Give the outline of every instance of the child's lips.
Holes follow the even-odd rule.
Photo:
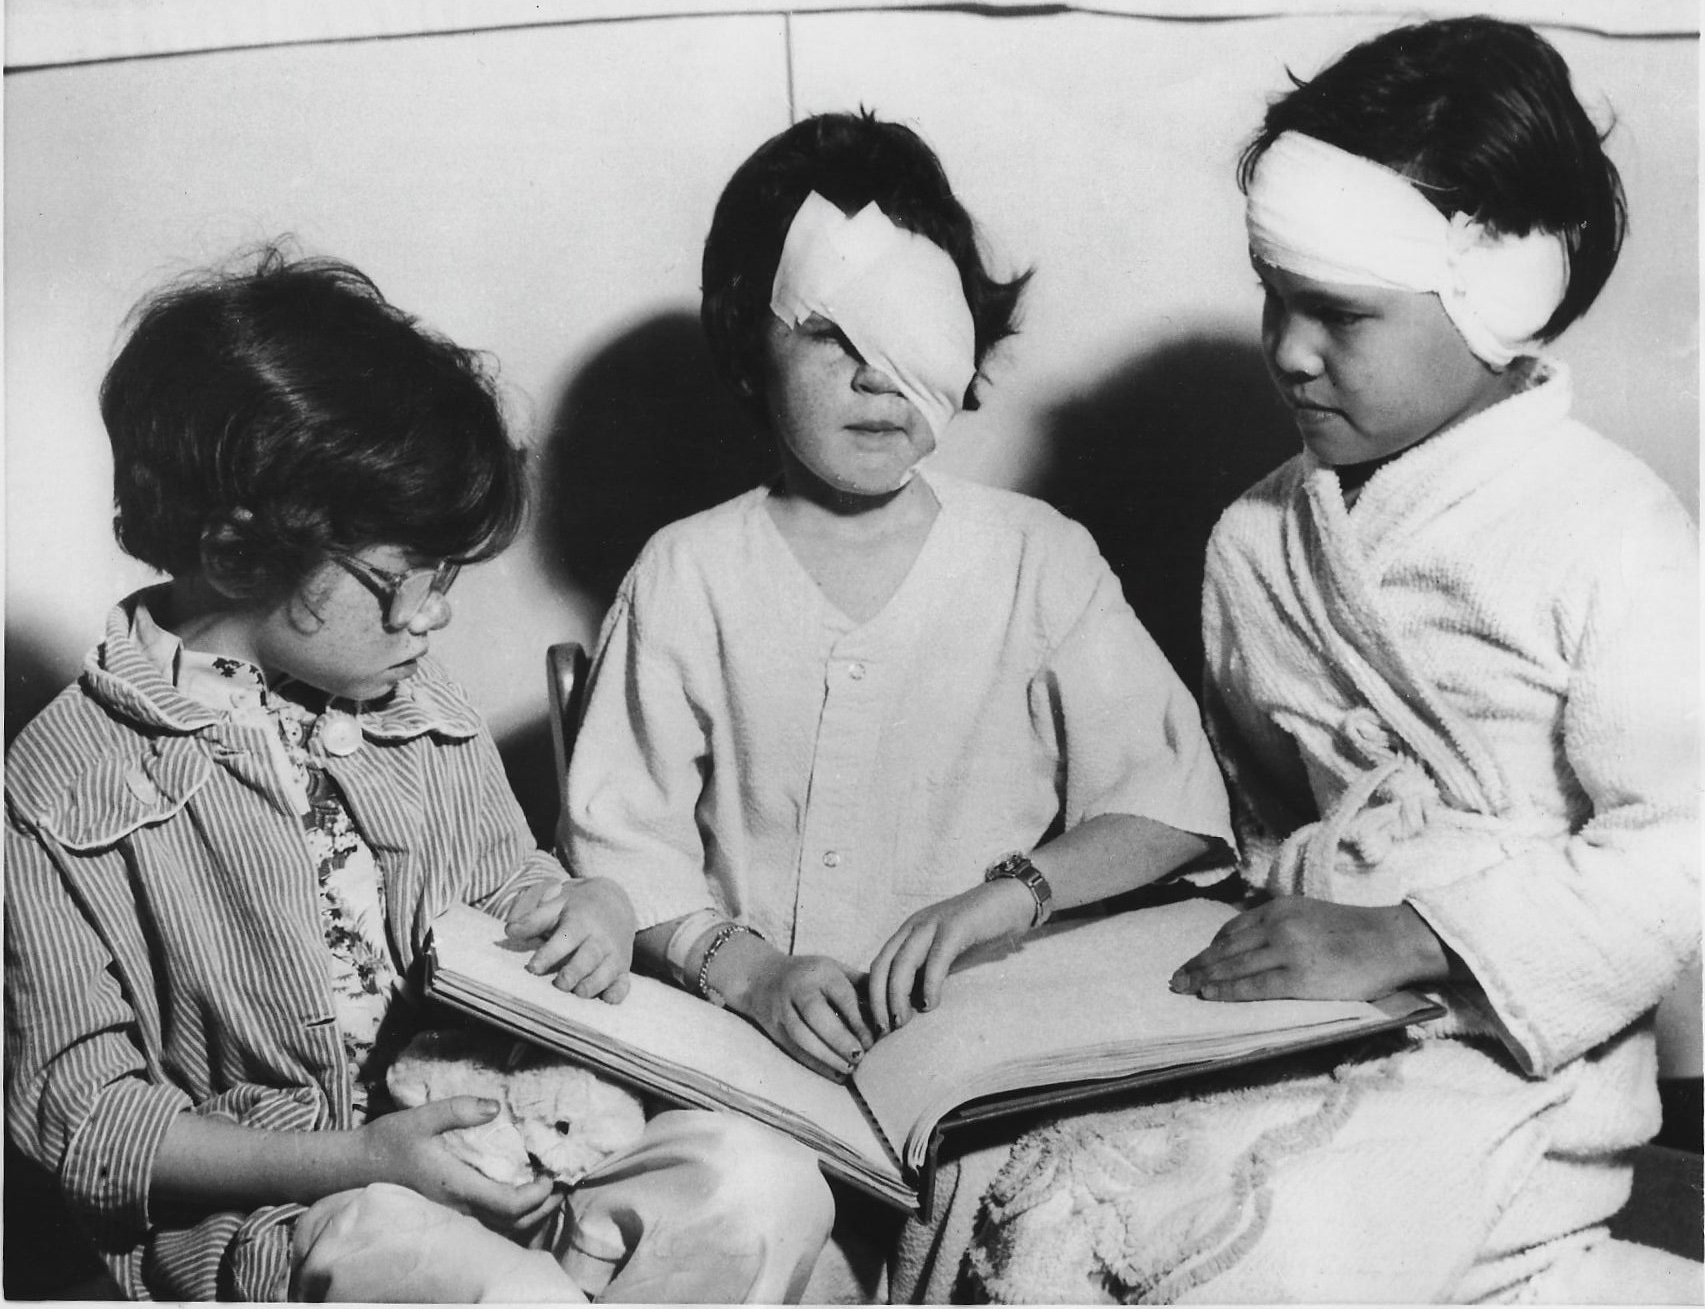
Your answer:
[[[1292,397],[1287,397],[1287,403],[1298,422],[1317,422],[1340,415],[1338,410],[1328,406]]]

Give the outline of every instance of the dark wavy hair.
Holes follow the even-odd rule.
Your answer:
[[[1591,307],[1617,262],[1628,219],[1619,172],[1603,150],[1603,137],[1575,95],[1567,65],[1548,41],[1526,26],[1484,17],[1466,17],[1400,27],[1359,44],[1311,80],[1290,77],[1295,87],[1270,105],[1260,130],[1243,152],[1237,176],[1246,191],[1260,158],[1280,134],[1294,130],[1390,167],[1409,177],[1442,214],[1464,212],[1496,232],[1520,236],[1537,229],[1560,235],[1568,252],[1567,293],[1538,336],[1550,341]]]
[[[750,397],[762,390],[763,350],[772,287],[787,233],[802,202],[813,190],[849,214],[874,201],[891,221],[936,243],[955,261],[973,321],[978,368],[994,345],[1015,331],[1017,305],[1030,273],[1002,281],[990,274],[980,253],[974,221],[954,194],[936,153],[912,129],[865,112],[820,114],[803,120],[765,142],[734,171],[717,204],[703,254],[701,320],[718,371],[739,394]],[[975,378],[964,396],[965,408],[977,407]]]
[[[129,335],[102,381],[99,404],[114,456],[115,534],[126,552],[173,577],[202,570],[204,539],[233,588],[246,596],[286,594],[332,553],[388,543],[427,557],[472,562],[501,552],[518,532],[527,506],[523,456],[508,436],[495,384],[480,354],[459,347],[387,302],[371,280],[352,266],[332,259],[295,257],[276,242],[168,285],[132,310]]]

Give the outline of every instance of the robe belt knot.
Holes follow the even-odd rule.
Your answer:
[[[1345,889],[1337,880],[1340,873],[1350,871],[1371,872],[1397,843],[1411,839],[1424,831],[1440,800],[1437,785],[1419,760],[1409,753],[1372,710],[1361,706],[1346,713],[1337,726],[1336,739],[1346,762],[1361,769],[1319,821],[1295,832],[1280,853],[1275,882],[1296,892],[1343,900]],[[1346,846],[1354,852],[1356,869],[1340,869],[1339,851]]]
[[[1350,844],[1367,863],[1377,863],[1395,842],[1409,839],[1421,833],[1440,798],[1436,783],[1419,760],[1407,751],[1371,709],[1360,707],[1350,710],[1339,723],[1338,735],[1344,754],[1367,770],[1348,787],[1324,825],[1336,827],[1332,850],[1322,850],[1317,857],[1332,858],[1338,844]],[[1342,823],[1330,821],[1342,813]]]

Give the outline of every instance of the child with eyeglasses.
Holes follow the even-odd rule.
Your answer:
[[[547,1176],[517,1187],[491,1180],[448,1151],[443,1133],[492,1121],[498,1105],[467,1095],[400,1110],[384,1102],[384,1069],[421,1021],[410,978],[434,915],[458,901],[503,919],[522,964],[580,995],[618,1003],[626,993],[635,917],[624,892],[609,880],[571,881],[554,857],[535,848],[488,731],[465,693],[427,653],[460,566],[497,555],[515,535],[524,511],[524,468],[482,361],[395,308],[353,267],[266,250],[238,267],[197,275],[144,301],[100,392],[115,468],[116,531],[122,548],[170,577],[118,603],[81,677],[19,735],[6,764],[6,1112],[12,1143],[50,1174],[126,1296],[172,1299],[521,1300],[776,1300],[797,1296],[829,1229],[831,1202],[811,1154],[737,1116],[672,1110],[652,1116],[637,1144],[583,1178],[565,1201]]]

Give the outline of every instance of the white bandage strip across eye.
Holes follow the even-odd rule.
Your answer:
[[[1407,178],[1391,169],[1301,133],[1282,133],[1260,158],[1248,189],[1247,224],[1251,254],[1259,261],[1316,281],[1435,293],[1475,356],[1500,369],[1524,351],[1558,306],[1567,286],[1568,268],[1564,244],[1556,234],[1537,230],[1525,236],[1496,235],[1462,212],[1447,220]]]
[[[902,395],[920,411],[937,438],[960,408],[975,371],[974,328],[956,265],[946,252],[927,238],[894,225],[873,202],[851,217],[814,191],[803,202],[790,227],[772,288],[771,311],[786,325],[793,328],[815,313],[837,325],[864,360],[888,375]]]

